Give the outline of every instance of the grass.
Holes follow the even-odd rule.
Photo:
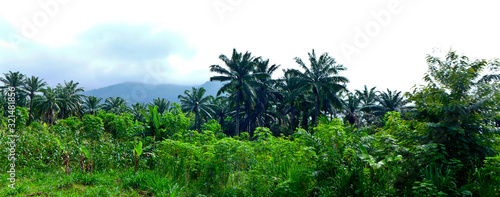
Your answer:
[[[68,175],[60,171],[47,172],[19,173],[23,176],[16,181],[16,188],[12,189],[8,187],[5,175],[2,175],[2,180],[0,186],[0,196],[93,196],[153,196],[154,193],[158,196],[179,196],[183,190],[184,187],[165,177],[161,177],[157,175],[152,171],[143,171],[135,174],[131,171],[125,171],[121,172],[113,171],[96,172],[93,174],[83,174],[79,172],[73,173]]]

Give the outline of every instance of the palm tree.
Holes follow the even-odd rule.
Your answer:
[[[289,128],[292,135],[298,125],[298,121],[295,119],[298,114],[298,109],[296,105],[298,98],[303,91],[304,93],[304,87],[299,84],[297,80],[294,80],[295,77],[291,71],[283,69],[284,74],[283,78],[279,79],[277,85],[281,91],[282,102],[280,107],[283,114],[290,114]]]
[[[58,97],[56,90],[49,87],[46,88],[41,90],[42,94],[44,95],[35,100],[35,108],[40,111],[38,112],[43,115],[44,121],[50,125],[52,125],[54,121],[54,116],[60,111],[62,103],[62,99]]]
[[[318,59],[313,48],[312,53],[308,53],[309,57],[310,64],[310,68],[306,66],[304,62],[298,57],[295,58],[296,63],[305,71],[303,72],[293,69],[289,71],[294,74],[301,85],[306,87],[311,90],[314,96],[314,109],[313,124],[316,125],[317,118],[319,114],[320,96],[322,92],[328,95],[331,99],[335,99],[337,103],[341,103],[341,99],[337,97],[336,92],[346,90],[345,84],[350,81],[345,77],[338,75],[340,71],[347,70],[342,64],[337,64],[334,58],[328,55],[328,53],[323,53]]]
[[[95,112],[101,108],[102,106],[103,105],[99,104],[102,100],[102,98],[93,96],[87,96],[89,97],[85,97],[83,104],[84,109],[91,115],[94,115],[94,111]]]
[[[345,119],[350,123],[348,124],[354,125],[354,124],[358,127],[360,126],[361,110],[360,105],[361,107],[361,99],[356,96],[356,95],[352,93],[348,93],[346,98],[343,103],[344,107],[343,108],[343,112],[345,116]]]
[[[401,93],[401,91],[396,91],[398,90],[392,91],[388,89],[387,90],[386,92],[381,92],[378,97],[377,100],[379,102],[379,106],[375,108],[376,114],[376,115],[380,116],[384,116],[387,112],[394,111],[401,112],[404,110],[410,108],[405,105],[408,104],[408,100]]]
[[[186,90],[185,89],[184,95],[179,95],[178,98],[179,98],[182,105],[182,110],[185,112],[194,112],[195,116],[195,129],[199,131],[200,131],[201,115],[211,117],[210,112],[211,110],[209,106],[209,102],[212,98],[209,96],[205,97],[204,95],[206,91],[203,87],[198,89],[194,87],[193,86],[192,91]]]
[[[0,87],[3,89],[11,87],[15,88],[15,92],[14,90],[16,102],[16,106],[24,106],[26,97],[26,94],[23,89],[25,82],[26,76],[18,71],[19,72],[15,72],[9,71],[9,73],[4,73],[4,77],[1,77],[0,79],[4,84],[5,85]]]
[[[148,109],[146,104],[142,103],[136,103],[131,106],[131,112],[134,117],[134,121],[135,120],[142,122],[145,122],[145,117],[143,113],[142,114],[143,109],[145,111]]]
[[[126,111],[126,107],[127,101],[124,99],[120,97],[110,97],[106,99],[104,104],[103,105],[102,109],[108,112],[119,114]]]
[[[482,76],[481,77],[478,81],[477,83],[485,83],[496,82],[500,81],[500,72],[499,74],[500,68],[500,59],[495,59],[488,63],[488,65],[489,73],[486,74]]]
[[[366,85],[365,85],[363,90],[356,90],[356,94],[359,98],[361,103],[361,105],[366,106],[374,105],[377,101],[377,96],[378,90],[377,92],[376,87],[372,87],[369,91],[368,89]]]
[[[162,114],[169,110],[170,106],[171,106],[171,102],[166,100],[165,98],[156,98],[158,99],[153,99],[153,102],[149,105],[157,106],[157,109],[160,115],[164,115]]]
[[[70,82],[64,82],[64,86],[60,84],[57,85],[56,90],[57,91],[59,96],[62,100],[61,111],[60,117],[62,118],[66,118],[72,115],[79,114],[79,112],[81,108],[82,102],[82,98],[84,98],[84,95],[80,94],[84,92],[84,90],[82,87],[78,87],[79,83],[78,82],[74,83],[72,79]]]
[[[224,131],[225,125],[225,117],[229,115],[231,110],[228,100],[228,98],[223,96],[217,96],[217,97],[210,99],[209,106],[211,109],[211,117],[217,120],[218,122],[221,126],[221,130]]]
[[[269,59],[263,60],[260,58],[256,58],[256,66],[254,72],[263,76],[260,78],[256,79],[255,90],[256,94],[255,101],[255,106],[252,111],[255,111],[256,119],[255,123],[260,127],[264,126],[269,127],[269,119],[272,118],[269,109],[273,101],[277,100],[280,96],[280,92],[276,88],[276,81],[271,78],[272,74],[281,66],[274,64],[269,66]],[[251,131],[255,130],[252,127]]]
[[[31,77],[26,79],[26,83],[24,85],[23,89],[29,93],[28,95],[30,99],[29,110],[28,126],[31,123],[33,114],[33,105],[35,94],[35,93],[40,92],[41,89],[47,85],[47,83],[42,81],[44,80],[42,79],[37,78],[39,77],[31,76]]]
[[[368,89],[366,85],[365,85],[363,90],[356,90],[356,94],[360,100],[361,104],[361,109],[364,113],[363,116],[367,124],[370,124],[375,116],[372,114],[374,107],[376,107],[378,96],[379,91],[376,90],[376,87],[371,87],[373,88]]]
[[[219,57],[226,65],[228,69],[222,67],[218,65],[210,65],[210,72],[215,72],[222,75],[210,77],[210,81],[215,81],[228,82],[221,87],[217,93],[217,95],[227,92],[231,89],[233,89],[237,92],[234,98],[236,102],[236,121],[235,119],[236,126],[235,131],[235,135],[239,135],[240,123],[240,107],[241,101],[245,98],[253,97],[256,94],[251,83],[255,77],[265,77],[265,74],[259,74],[253,73],[255,65],[254,59],[248,51],[243,54],[236,51],[236,49],[234,49],[230,60],[227,56],[221,54]]]

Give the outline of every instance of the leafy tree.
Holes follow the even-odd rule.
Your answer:
[[[193,86],[192,91],[186,90],[183,95],[179,95],[178,98],[180,99],[182,106],[182,110],[185,112],[193,112],[195,115],[195,129],[199,131],[200,131],[201,120],[201,116],[211,117],[210,113],[211,109],[209,106],[209,102],[211,98],[211,96],[204,96],[204,95],[206,91],[203,87],[198,89],[194,87]]]
[[[26,82],[24,85],[23,89],[28,92],[28,95],[30,99],[29,110],[29,114],[28,125],[31,123],[33,114],[33,106],[35,95],[35,93],[40,92],[40,90],[47,85],[47,83],[42,81],[44,80],[34,76],[29,77],[31,78],[26,78]]]
[[[324,53],[318,58],[313,49],[312,53],[308,53],[310,64],[308,68],[301,58],[297,57],[295,59],[296,63],[305,71],[303,72],[293,69],[291,70],[294,74],[301,85],[306,87],[311,90],[314,96],[314,109],[313,124],[315,125],[319,114],[320,100],[320,94],[323,93],[328,94],[331,100],[336,100],[337,103],[341,103],[340,100],[334,93],[345,90],[346,89],[345,84],[350,81],[345,77],[339,75],[339,71],[347,70],[342,64],[337,64],[334,58],[328,55],[328,53]]]
[[[460,160],[470,171],[475,162],[482,162],[485,157],[496,155],[496,151],[493,148],[495,141],[493,142],[495,129],[485,124],[485,120],[491,119],[495,112],[498,112],[498,101],[500,101],[499,87],[498,83],[489,84],[485,83],[477,83],[481,76],[481,72],[488,65],[488,61],[484,60],[470,60],[467,56],[458,55],[455,51],[450,51],[443,59],[427,55],[427,61],[429,65],[429,69],[424,78],[428,85],[415,88],[409,99],[415,103],[416,110],[416,118],[421,121],[428,123],[427,142],[439,143],[444,145],[450,158],[455,158]],[[463,172],[459,177],[463,184],[469,172]]]

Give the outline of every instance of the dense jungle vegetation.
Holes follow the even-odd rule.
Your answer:
[[[270,64],[269,60],[233,50],[232,56],[220,55],[221,64],[208,67],[215,74],[209,80],[224,82],[216,97],[206,95],[203,88],[192,88],[179,97],[179,104],[159,98],[147,103],[129,103],[121,97],[101,98],[83,96],[84,88],[72,80],[50,88],[43,79],[13,71],[3,72],[0,99],[1,109],[0,196],[266,196],[500,196],[500,159],[499,152],[500,104],[499,60],[470,59],[451,50],[443,57],[427,56],[428,71],[423,77],[426,84],[413,86],[411,93],[366,86],[360,90],[347,90],[349,80],[341,74],[346,68],[327,53],[317,56],[314,50],[308,54],[308,61],[295,57],[299,69],[285,69],[280,77],[270,78],[281,65]],[[408,75],[413,73],[388,73],[386,78],[393,74]]]

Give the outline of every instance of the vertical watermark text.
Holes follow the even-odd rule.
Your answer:
[[[7,174],[9,175],[7,179],[8,179],[8,187],[14,189],[15,189],[16,175],[16,171],[15,169],[16,165],[15,160],[16,162],[16,137],[17,139],[16,130],[16,123],[15,125],[16,120],[15,107],[16,109],[15,88],[10,86],[7,90],[8,109],[7,139],[6,147],[8,151],[8,161],[10,161],[8,168]]]

